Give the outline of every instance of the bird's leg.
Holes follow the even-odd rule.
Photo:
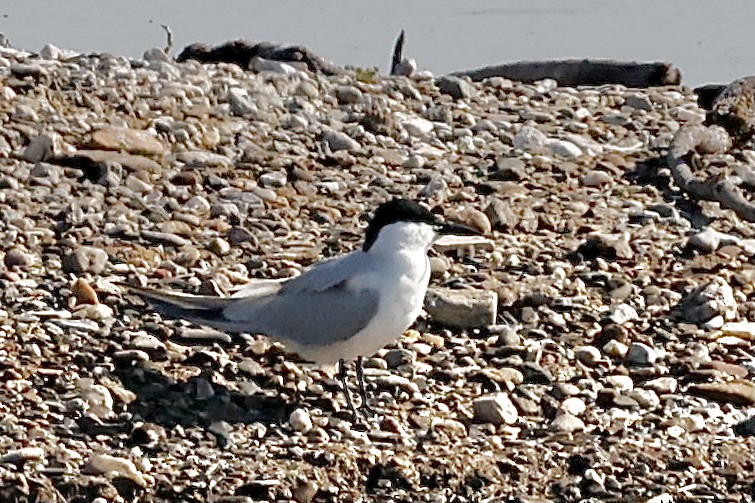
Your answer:
[[[368,397],[364,380],[363,357],[358,355],[356,362],[356,373],[361,399],[361,404],[360,409],[364,415],[370,414],[374,414],[377,412],[369,406],[368,401]]]
[[[340,359],[338,363],[339,371],[339,375],[341,382],[343,391],[349,408],[352,413],[354,421],[358,421],[359,416],[357,410],[354,406],[351,397],[347,381],[347,370],[346,365],[344,359]]]

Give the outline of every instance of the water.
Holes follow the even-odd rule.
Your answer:
[[[174,54],[191,41],[218,43],[238,38],[260,41],[265,40],[304,45],[339,64],[368,67],[377,66],[387,72],[394,40],[402,27],[408,31],[404,54],[415,58],[420,66],[437,74],[518,60],[578,58],[586,57],[646,61],[671,61],[682,69],[684,84],[695,85],[711,82],[727,82],[744,75],[755,74],[755,46],[754,42],[755,3],[748,0],[717,2],[695,0],[384,0],[379,2],[354,0],[284,0],[280,1],[226,0],[219,2],[192,0],[161,0],[151,3],[103,0],[24,0],[0,6],[0,31],[8,36],[15,47],[37,51],[47,42],[82,52],[101,51],[140,57],[145,49],[166,44],[160,23],[168,24],[174,32]]]

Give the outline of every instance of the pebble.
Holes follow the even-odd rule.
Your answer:
[[[428,289],[425,301],[425,309],[434,321],[441,324],[458,328],[470,328],[483,327],[494,324],[496,320],[498,300],[496,293],[491,291],[469,290]]]
[[[306,410],[301,408],[296,408],[290,415],[288,421],[293,430],[298,432],[305,433],[311,430],[313,426],[312,421],[309,414]]]
[[[509,397],[507,393],[498,393],[481,397],[475,400],[473,404],[474,412],[474,419],[479,422],[486,423],[491,423],[496,425],[507,424],[514,424],[518,417],[518,412],[515,406]]]
[[[76,305],[86,304],[90,304],[94,305],[99,303],[97,295],[94,289],[87,281],[82,278],[78,278],[74,283],[72,287],[72,292],[76,300]]]
[[[139,471],[133,461],[128,459],[104,454],[94,454],[87,462],[84,468],[87,471],[104,474],[110,476],[115,476],[127,478],[141,487],[147,487],[150,483],[147,477]]]
[[[600,362],[602,356],[599,349],[593,346],[580,346],[574,350],[575,356],[579,361],[587,365],[592,366]]]
[[[633,342],[630,346],[626,356],[627,363],[634,365],[642,366],[651,365],[655,363],[657,359],[657,352],[651,347],[643,343]]]
[[[323,135],[323,139],[332,151],[337,152],[335,151],[347,150],[351,151],[360,149],[360,144],[344,132],[330,130]]]
[[[470,98],[476,96],[476,91],[473,85],[462,78],[450,75],[446,75],[436,80],[435,84],[441,92],[448,95],[457,100]]]
[[[549,426],[550,430],[561,433],[572,433],[584,431],[586,427],[582,419],[567,412],[558,413]]]
[[[89,272],[94,274],[98,274],[103,272],[108,262],[109,258],[107,252],[99,248],[88,246],[81,246],[66,254],[63,259],[63,267],[66,272],[78,273]]]

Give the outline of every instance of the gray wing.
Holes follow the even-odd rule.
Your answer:
[[[223,318],[240,326],[248,323],[248,331],[260,332],[284,341],[290,341],[302,346],[323,346],[348,338],[365,327],[377,312],[379,300],[377,291],[363,288],[354,288],[352,278],[367,270],[366,255],[359,251],[340,258],[319,264],[298,277],[284,283],[276,294],[260,298],[238,299],[223,310]]]

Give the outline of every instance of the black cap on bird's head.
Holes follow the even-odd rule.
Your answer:
[[[476,230],[462,225],[446,223],[442,221],[425,207],[412,200],[397,198],[382,204],[378,207],[367,229],[363,249],[368,250],[376,240],[381,229],[385,226],[399,222],[407,222],[424,223],[434,227],[437,234],[452,234],[461,235],[480,234]]]

